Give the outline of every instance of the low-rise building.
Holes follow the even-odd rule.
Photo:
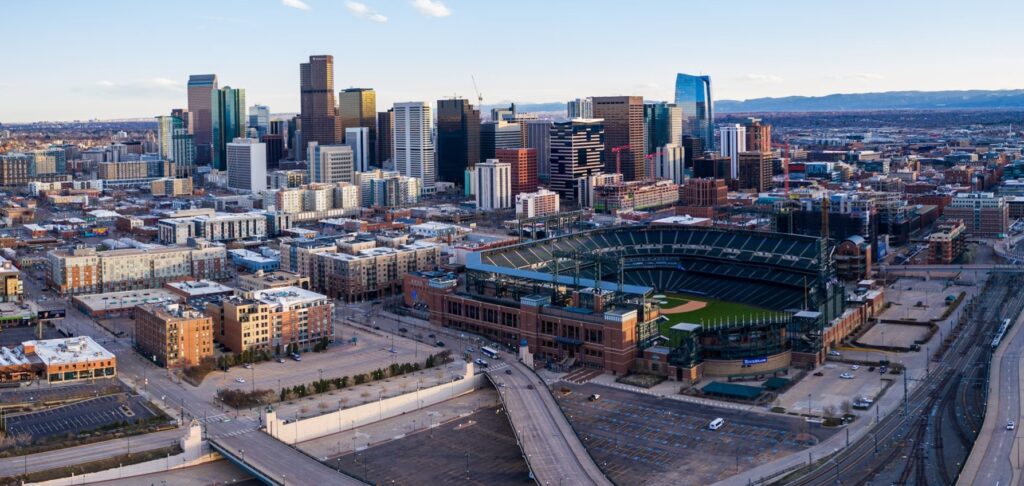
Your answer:
[[[267,216],[261,212],[250,212],[248,213],[217,213],[213,215],[202,215],[187,217],[165,219],[158,221],[159,241],[165,244],[184,244],[191,238],[204,238],[210,241],[232,241],[242,239],[268,236]]]
[[[118,316],[133,316],[136,306],[152,303],[159,304],[176,303],[182,300],[180,296],[166,289],[158,288],[138,290],[92,294],[85,294],[75,295],[71,301],[72,305],[88,316],[95,318]]]
[[[11,348],[0,347],[0,382],[15,382],[30,381],[37,376],[51,384],[114,377],[116,373],[116,356],[101,346],[88,336],[79,336],[75,338],[25,341],[19,346]]]
[[[214,321],[214,339],[237,354],[247,350],[257,350],[279,353],[294,343],[300,350],[308,350],[321,340],[334,338],[333,317],[334,303],[324,295],[297,287],[282,287],[247,292],[240,295],[209,303],[205,311]]]
[[[189,303],[199,300],[220,296],[230,296],[235,293],[235,289],[231,287],[209,280],[196,280],[189,279],[165,283],[164,288],[178,297],[181,301]]]
[[[182,368],[196,365],[205,359],[213,357],[213,332],[212,319],[200,311],[183,304],[145,304],[138,307],[135,312],[135,341],[141,353],[148,359],[167,368]]]
[[[560,200],[557,193],[542,188],[536,192],[515,194],[516,214],[517,218],[529,218],[555,214],[560,211]]]
[[[963,221],[968,235],[974,237],[994,237],[1006,233],[1009,227],[1009,210],[1004,198],[996,196],[992,193],[957,193],[945,210],[943,215],[950,219],[959,219]]]
[[[162,178],[150,182],[151,195],[158,197],[172,197],[189,196],[193,194],[193,184],[191,178]]]
[[[639,210],[669,206],[679,201],[679,186],[669,179],[655,182],[633,181],[602,185],[595,188],[593,206],[595,211],[612,213],[622,210]]]
[[[965,252],[967,236],[966,226],[961,219],[949,219],[938,224],[935,232],[928,236],[928,264],[951,264],[960,258]]]
[[[288,287],[299,287],[306,290],[310,289],[310,280],[309,276],[299,274],[282,270],[269,272],[257,271],[251,274],[243,274],[238,276],[238,283],[239,289],[248,291]]]
[[[0,301],[5,302],[10,302],[21,301],[23,294],[23,284],[20,270],[10,261],[4,258],[0,257]]]

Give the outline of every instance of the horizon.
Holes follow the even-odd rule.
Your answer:
[[[455,95],[476,102],[475,77],[486,106],[507,103],[554,103],[579,97],[630,94],[654,100],[672,100],[675,73],[711,75],[715,101],[908,91],[1012,90],[1024,76],[1012,44],[1000,41],[1002,32],[1014,30],[1013,15],[992,17],[984,12],[1020,8],[1004,0],[990,0],[969,10],[952,1],[890,4],[875,0],[854,5],[807,5],[793,0],[764,5],[688,5],[660,1],[640,8],[613,2],[543,4],[542,8],[521,8],[521,3],[482,5],[462,0],[420,0],[408,2],[297,0],[227,1],[208,4],[193,0],[171,4],[121,4],[111,0],[88,2],[54,1],[9,4],[0,25],[13,39],[33,39],[34,49],[9,49],[11,73],[45,73],[35,78],[10,75],[0,83],[0,121],[8,123],[149,118],[186,105],[185,88],[189,74],[216,73],[223,85],[246,89],[247,105],[264,104],[274,113],[298,113],[298,65],[315,53],[335,56],[335,91],[356,85],[376,89],[379,109],[407,99],[432,102]],[[591,55],[547,55],[559,47],[578,52],[580,33],[614,32],[626,22],[645,34],[605,43],[598,34]],[[153,19],[177,27],[173,35],[149,35],[150,42],[132,42],[132,33]],[[771,24],[771,40],[758,52],[750,44],[764,41],[747,33],[760,31]],[[966,38],[948,35],[964,24],[985,26]],[[631,59],[631,68],[608,70],[601,64],[607,60]],[[828,28],[826,35],[807,41],[817,25]],[[48,24],[48,35],[40,37],[32,26]],[[465,49],[466,42],[476,40],[477,49]],[[1001,65],[999,70],[981,69],[986,65]],[[220,39],[243,39],[231,44]]]

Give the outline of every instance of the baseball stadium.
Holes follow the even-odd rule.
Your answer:
[[[601,368],[614,372],[648,371],[682,380],[710,376],[757,376],[785,370],[794,365],[820,363],[824,358],[823,334],[831,321],[844,313],[844,293],[836,278],[829,245],[819,237],[694,226],[653,225],[610,227],[533,241],[472,254],[467,259],[465,279],[423,277],[434,284],[412,282],[406,294],[407,304],[425,304],[435,324],[481,333],[512,347],[524,341],[539,364],[562,369],[578,366]]]

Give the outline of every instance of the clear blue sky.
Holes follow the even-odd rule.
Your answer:
[[[578,96],[628,94],[670,100],[675,72],[711,74],[717,99],[899,90],[996,89],[1020,88],[1024,82],[1024,57],[1019,53],[1024,35],[1024,1],[800,0],[719,1],[417,0],[169,0],[4,0],[0,2],[0,67],[0,122],[155,116],[185,105],[185,83],[190,73],[217,73],[222,84],[247,89],[247,104],[266,103],[274,113],[298,111],[298,64],[312,54],[334,54],[336,87],[375,87],[380,108],[396,101],[433,100],[454,94],[475,98],[470,75],[475,75],[486,104],[508,101],[533,102],[561,101]]]

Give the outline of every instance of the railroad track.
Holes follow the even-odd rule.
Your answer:
[[[917,453],[923,449],[928,427],[928,415],[922,413],[930,410],[943,398],[942,403],[950,402],[949,395],[970,386],[969,380],[961,379],[961,370],[973,368],[975,363],[984,364],[977,369],[986,370],[988,362],[983,353],[989,349],[990,335],[998,326],[1004,313],[1016,315],[1021,309],[1022,297],[1011,292],[1018,279],[1001,276],[993,276],[981,293],[981,302],[971,306],[968,316],[956,330],[958,336],[967,336],[966,340],[956,339],[951,345],[947,360],[941,364],[908,397],[906,417],[902,410],[890,414],[877,424],[871,434],[866,435],[828,460],[813,466],[803,475],[798,477],[789,476],[787,484],[802,485],[834,483],[861,484],[882,470],[912,445],[914,452],[908,455],[909,461],[901,473],[900,484],[907,484],[912,474],[918,484],[928,484],[927,476],[926,454]],[[880,445],[891,441],[885,453],[877,453],[874,446],[876,439]],[[966,416],[969,409],[965,397],[962,402]],[[941,474],[944,479],[949,477],[948,469],[944,467]],[[937,437],[941,436],[942,427],[934,427]],[[923,420],[911,419],[924,414]],[[948,387],[948,394],[940,392]],[[913,438],[914,442],[907,442],[906,438]]]

